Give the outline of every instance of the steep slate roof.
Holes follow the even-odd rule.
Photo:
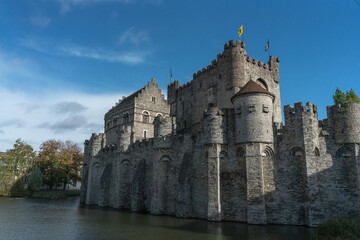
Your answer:
[[[250,80],[244,87],[231,98],[231,101],[235,100],[233,99],[235,98],[242,95],[254,93],[261,93],[270,95],[274,97],[275,97],[275,95],[271,93],[267,90],[252,80]]]

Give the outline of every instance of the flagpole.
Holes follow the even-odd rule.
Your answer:
[[[170,85],[172,81],[172,72],[170,67]]]
[[[243,31],[243,43],[245,43],[245,39],[244,28]],[[243,27],[243,24],[242,25]]]

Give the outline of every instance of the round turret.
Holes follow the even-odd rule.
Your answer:
[[[334,122],[334,126],[336,142],[340,144],[349,143],[360,143],[360,103],[348,103],[345,108],[338,106],[334,106],[333,108]]]
[[[131,137],[132,133],[131,126],[121,126],[119,129],[118,134],[119,132],[119,150],[122,151],[126,151],[131,142]]]
[[[230,40],[226,45],[225,43],[223,56],[224,56],[223,60],[227,62],[225,72],[227,72],[228,73],[226,87],[228,89],[235,88],[233,89],[238,89],[245,84],[244,80],[245,78],[245,74],[244,70],[245,60],[247,53],[246,54],[245,44],[239,40],[237,40],[234,44],[234,40]]]
[[[235,134],[237,143],[252,142],[260,142],[271,143],[274,141],[273,130],[273,107],[274,95],[253,81],[251,79],[240,91],[231,98],[234,105],[235,115],[236,132]]]
[[[204,113],[204,116],[202,121],[203,139],[205,143],[224,143],[224,139],[223,122],[224,112],[220,111],[218,107],[214,106],[210,106]]]
[[[173,124],[173,119],[174,118],[170,117],[157,116],[154,121],[154,138],[164,137],[171,134],[173,130],[174,122]]]

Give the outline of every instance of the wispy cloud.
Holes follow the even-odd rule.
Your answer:
[[[129,43],[137,45],[141,43],[149,40],[149,35],[147,31],[144,31],[136,30],[135,27],[131,27],[122,34],[119,38],[119,44],[122,44]]]
[[[33,16],[35,17],[31,17],[30,20],[33,25],[41,27],[46,27],[50,24],[51,20],[49,17],[43,16]]]
[[[60,102],[58,103],[57,103],[51,107],[54,111],[56,113],[62,114],[67,113],[76,113],[81,112],[87,109],[87,108],[79,103],[75,102]]]
[[[126,4],[135,2],[138,0],[54,0],[57,1],[60,5],[60,12],[62,13],[66,13],[70,11],[72,7],[78,5],[93,4],[97,3],[114,2],[122,3]],[[150,1],[155,1],[153,0],[152,0]]]
[[[19,44],[24,47],[43,53],[51,55],[62,56],[66,56],[89,59],[97,60],[99,61],[116,62],[133,65],[139,64],[145,62],[147,55],[151,52],[146,50],[140,51],[131,51],[121,52],[109,50],[98,48],[90,48],[77,45],[73,44],[61,44],[51,43],[42,39],[34,38],[23,38],[19,40]]]
[[[68,56],[76,57],[81,58],[85,58],[103,61],[114,62],[118,62],[122,63],[136,65],[134,64],[139,64],[145,62],[145,58],[148,52],[116,52],[107,50],[99,49],[92,49],[74,45],[68,45],[66,46],[62,46],[58,48],[60,52]]]
[[[40,128],[46,128],[51,130],[55,132],[56,133],[61,133],[65,131],[73,131],[86,125],[87,121],[86,117],[85,116],[77,115],[72,115],[74,116],[70,116],[64,119],[59,120],[54,123],[52,123],[46,122],[39,125]]]
[[[15,126],[16,127],[24,127],[24,121],[18,118],[12,118],[14,119],[5,120],[7,121],[0,122],[0,126],[3,127]]]

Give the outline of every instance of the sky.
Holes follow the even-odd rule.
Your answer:
[[[332,96],[338,86],[343,92],[353,88],[360,96],[360,5],[354,0],[308,0],[291,1],[287,0],[236,0],[208,1],[123,0],[0,0],[0,152],[11,148],[17,138],[24,140],[38,150],[42,142],[49,139],[70,140],[81,145],[94,132],[103,132],[103,116],[120,98],[141,88],[154,77],[165,94],[171,68],[174,79],[183,84],[191,80],[194,73],[210,64],[222,50],[226,41],[238,39],[238,29],[243,23],[245,43],[248,55],[264,62],[268,62],[268,54],[264,50],[269,39],[271,54],[280,58],[280,80],[281,100],[283,105],[310,101],[318,106],[320,120],[326,118],[326,106],[333,104]]]

